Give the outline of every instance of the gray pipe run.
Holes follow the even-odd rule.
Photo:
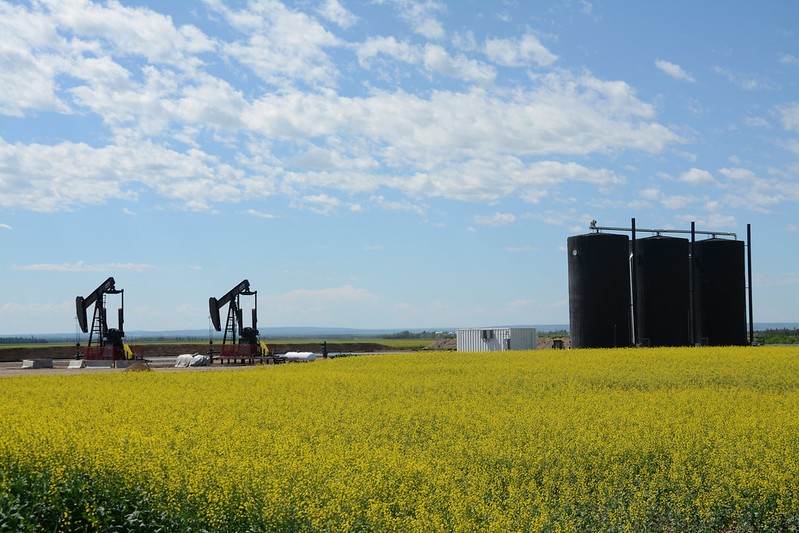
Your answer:
[[[648,229],[636,228],[633,221],[633,228],[601,227],[596,225],[596,220],[592,220],[590,224],[590,229],[597,232],[602,231],[610,231],[633,232],[641,232],[652,233],[659,235],[663,233],[700,234],[706,235],[710,235],[715,238],[717,236],[731,236],[737,240],[737,234],[731,232],[709,231],[682,230],[674,229]]]

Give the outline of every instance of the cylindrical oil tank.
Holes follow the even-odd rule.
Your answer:
[[[746,345],[746,290],[745,283],[744,242],[739,240],[713,238],[695,242],[692,250],[693,294],[696,338],[697,342],[714,346],[737,345]]]
[[[690,285],[689,240],[680,238],[655,236],[636,240],[636,252],[633,262],[635,270],[636,294],[636,310],[635,325],[638,342],[644,346],[691,346],[690,327]]]
[[[625,235],[597,233],[568,237],[567,242],[569,281],[569,302],[571,346],[577,348],[625,347],[630,345],[630,295],[629,238]]]

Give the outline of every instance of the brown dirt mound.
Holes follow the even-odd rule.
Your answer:
[[[136,362],[125,368],[125,371],[153,371],[147,362]]]
[[[423,350],[438,351],[455,351],[457,347],[456,339],[440,339],[430,344],[423,348]]]
[[[537,344],[537,349],[558,349],[558,344],[564,349],[570,349],[570,337],[556,337],[552,338],[548,337],[539,337]],[[559,344],[555,341],[560,341]]]

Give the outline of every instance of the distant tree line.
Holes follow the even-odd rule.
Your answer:
[[[41,344],[51,342],[46,339],[36,338],[32,336],[28,337],[23,337],[20,336],[16,337],[0,337],[0,344]]]
[[[569,337],[570,333],[565,330],[557,330],[553,331],[538,332],[536,337],[547,338],[554,338]]]
[[[756,332],[754,336],[755,341],[759,344],[799,344],[799,328],[794,329],[786,328],[778,328],[776,329],[767,329],[763,331]]]
[[[136,336],[135,339],[131,337],[127,342],[175,342],[179,343],[190,342],[207,342],[209,338],[198,336]]]
[[[444,339],[455,338],[455,332],[447,332],[439,331],[433,332],[429,331],[413,332],[406,330],[396,333],[383,335],[382,338],[389,339]]]

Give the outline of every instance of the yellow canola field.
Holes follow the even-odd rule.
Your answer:
[[[711,531],[786,530],[799,527],[799,348],[792,347],[680,348],[464,353],[421,353],[354,357],[231,371],[132,372],[4,378],[0,383],[0,525],[4,502],[20,501],[19,479],[7,473],[13,471],[33,478],[46,472],[45,504],[59,508],[46,530],[99,529],[108,524],[108,485],[135,496],[132,506],[154,511],[168,530],[203,527],[210,530],[381,531]]]

